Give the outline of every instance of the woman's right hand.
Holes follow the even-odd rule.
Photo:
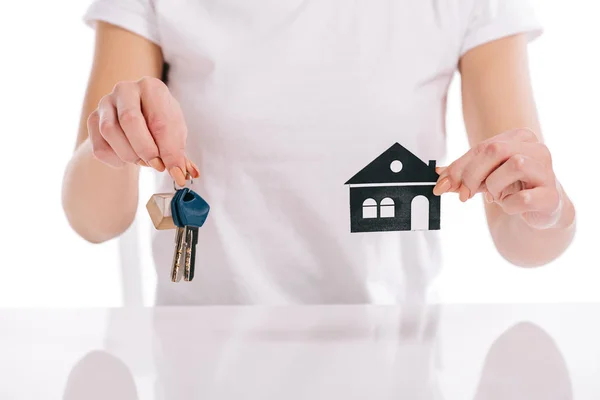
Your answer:
[[[187,173],[196,178],[200,175],[197,166],[186,157],[185,150],[187,135],[187,127],[179,104],[162,81],[156,78],[145,77],[137,81],[125,81],[117,83],[111,93],[102,98],[97,108],[88,117],[87,126],[94,156],[99,160],[117,169],[127,164],[136,164],[142,166],[149,166],[160,172],[167,170],[179,186],[185,186]]]

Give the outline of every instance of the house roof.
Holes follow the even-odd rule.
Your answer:
[[[345,184],[395,183],[432,183],[436,182],[439,176],[435,170],[397,142],[351,178]],[[398,172],[392,171],[391,166],[392,162],[396,160],[402,162],[402,169]]]

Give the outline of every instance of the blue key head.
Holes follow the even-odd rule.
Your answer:
[[[181,221],[178,204],[179,199],[186,189],[179,189],[181,190],[177,190],[173,197],[171,201],[171,212],[174,225],[178,227],[182,227],[184,226],[182,222]]]
[[[187,188],[185,188],[178,191],[178,192],[172,201],[172,212],[175,225],[180,226],[184,226],[201,227],[206,220],[211,206],[199,195],[195,192]]]

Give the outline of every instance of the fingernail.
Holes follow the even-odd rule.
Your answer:
[[[468,200],[470,196],[470,190],[465,186],[463,184],[460,188],[459,195],[460,201],[464,202]]]
[[[142,167],[148,167],[148,164],[142,160],[140,159],[136,164]]]
[[[182,171],[183,175],[187,181],[189,178],[189,172],[188,168],[186,164],[184,164],[184,167]]]
[[[197,166],[194,162],[191,162],[193,171],[194,171],[194,178],[199,178],[200,174],[199,168]]]
[[[439,195],[445,193],[450,189],[451,185],[451,184],[449,180],[450,179],[444,178],[442,180],[438,182],[434,188],[434,194]]]
[[[186,182],[186,178],[182,170],[178,167],[172,167],[169,171],[169,172],[171,176],[179,186],[185,186]]]
[[[186,163],[187,173],[193,178],[198,178],[197,168],[195,168],[195,166],[192,161],[188,159]]]
[[[162,161],[159,157],[156,157],[148,162],[149,165],[156,170],[160,172],[163,172],[165,169],[164,163]]]
[[[490,192],[485,192],[484,197],[485,195],[485,199],[487,203],[493,203],[494,201],[494,199]]]

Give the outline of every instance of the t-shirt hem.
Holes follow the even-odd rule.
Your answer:
[[[496,27],[491,27],[488,29],[483,30],[478,34],[477,38],[465,43],[462,48],[460,54],[461,57],[471,50],[486,43],[518,34],[525,34],[529,43],[532,42],[542,35],[544,31],[542,27],[538,25],[531,25],[529,26],[517,26],[507,29],[505,27],[501,30]]]
[[[95,30],[97,20],[104,22],[120,27],[138,35],[160,46],[160,41],[157,32],[157,27],[145,17],[129,10],[125,7],[119,6],[113,4],[109,5],[102,3],[94,3],[88,9],[83,18],[84,23]]]

